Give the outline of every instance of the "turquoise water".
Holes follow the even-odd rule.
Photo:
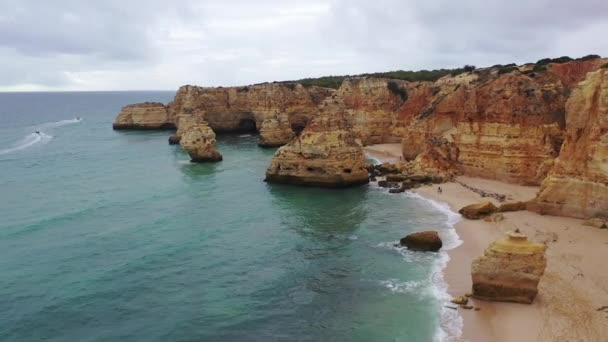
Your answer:
[[[419,199],[386,193],[372,185],[343,190],[325,190],[266,184],[262,180],[274,150],[258,148],[256,135],[220,135],[217,146],[225,158],[222,163],[199,165],[188,163],[189,157],[178,146],[167,145],[168,132],[114,132],[110,125],[123,104],[145,101],[170,101],[173,92],[101,92],[97,93],[46,93],[0,94],[0,322],[0,341],[432,341],[437,337],[441,309],[435,272],[444,254],[416,253],[393,247],[394,242],[409,232],[424,229],[449,230],[445,213]]]

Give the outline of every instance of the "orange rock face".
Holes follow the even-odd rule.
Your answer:
[[[292,129],[301,130],[311,118],[317,114],[319,105],[325,98],[333,93],[332,89],[316,87],[305,87],[299,84],[271,83],[240,87],[219,87],[215,88],[191,86],[184,86],[179,89],[173,102],[169,103],[169,112],[174,116],[182,114],[188,114],[196,116],[208,122],[209,126],[216,132],[234,131],[252,131],[259,130],[264,120],[274,117],[276,113],[286,117]]]
[[[146,102],[124,106],[113,124],[113,128],[117,130],[124,129],[170,129],[175,128],[172,117],[167,108],[164,104],[155,102]]]
[[[549,175],[543,182],[540,192],[532,209],[539,212],[555,215],[586,218],[596,216],[608,216],[608,69],[601,69],[587,75],[586,81],[580,83],[572,93],[566,105],[567,111],[566,136],[559,157]]]
[[[323,105],[319,116],[315,117],[302,133],[288,144],[278,149],[273,158],[266,172],[266,181],[270,182],[323,187],[344,187],[368,182],[368,172],[365,167],[365,158],[361,142],[347,118],[342,105],[334,103],[334,99],[328,99]]]

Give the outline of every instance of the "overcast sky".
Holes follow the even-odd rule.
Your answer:
[[[514,62],[521,63],[565,55],[577,57],[592,53],[608,56],[608,0],[519,0],[503,1],[481,0],[315,0],[299,1],[277,0],[99,0],[91,1],[69,0],[0,0],[0,91],[27,90],[121,90],[174,89],[184,84],[215,86],[248,84],[266,81],[403,69],[412,70],[462,66],[467,63],[482,66]]]

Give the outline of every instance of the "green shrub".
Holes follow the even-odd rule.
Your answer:
[[[392,81],[388,81],[387,86],[390,92],[401,97],[402,101],[406,101],[408,98],[407,90],[403,88],[400,87],[396,82]]]
[[[608,63],[606,63],[602,65],[601,68],[606,69],[608,69]]]
[[[590,54],[585,56],[584,56],[578,59],[579,60],[584,61],[596,59],[600,58],[602,57],[596,54]]]

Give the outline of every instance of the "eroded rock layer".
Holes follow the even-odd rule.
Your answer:
[[[340,106],[334,106],[333,99],[329,100],[322,105],[321,114],[314,118],[301,134],[286,145],[277,150],[266,172],[266,181],[271,182],[324,187],[344,187],[368,182],[368,173],[365,167],[365,158],[362,145]]]
[[[287,115],[276,112],[274,115],[264,119],[259,129],[259,146],[266,147],[278,147],[286,144],[294,138],[295,134],[289,122]]]
[[[128,129],[170,129],[174,128],[173,120],[168,109],[164,104],[155,102],[146,102],[124,106],[116,118],[113,127],[115,130]]]
[[[216,147],[215,132],[204,122],[199,124],[192,126],[183,133],[179,144],[189,153],[192,162],[213,162],[220,161],[223,159],[221,154],[217,151]]]
[[[473,260],[471,270],[473,285],[473,297],[481,300],[514,302],[531,304],[538,292],[537,287],[546,267],[546,261],[545,254],[546,246],[542,244],[532,243],[528,241],[526,236],[520,233],[510,232],[507,239],[493,242],[485,251],[484,255]]]
[[[205,120],[215,132],[224,132],[255,131],[260,129],[264,120],[272,118],[278,113],[281,117],[285,117],[293,129],[301,130],[312,117],[316,116],[319,104],[328,96],[335,91],[331,89],[316,87],[305,87],[299,84],[283,83],[266,83],[257,85],[238,87],[210,87],[184,86],[179,89],[173,102],[169,103],[169,111],[172,115],[187,114],[193,115]]]
[[[566,131],[565,139],[559,157],[549,175],[544,181],[532,209],[539,212],[554,215],[586,218],[595,216],[608,217],[608,69],[604,68],[588,74],[586,80],[578,85],[567,102]]]

